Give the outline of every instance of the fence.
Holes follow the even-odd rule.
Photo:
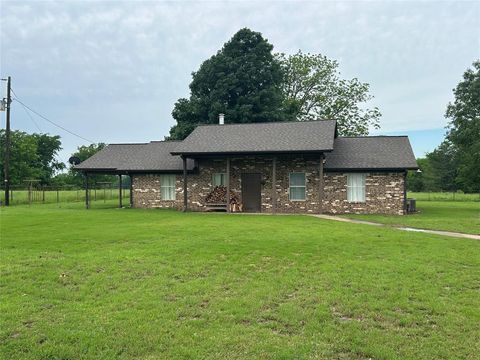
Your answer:
[[[34,185],[32,186],[12,186],[10,189],[10,204],[13,205],[65,203],[66,202],[85,202],[85,189],[75,185],[51,186]],[[106,202],[112,200],[119,200],[119,194],[118,185],[101,183],[103,184],[90,184],[89,197],[91,202]],[[122,188],[122,200],[125,205],[129,204],[130,188]],[[5,201],[5,196],[4,189],[0,189],[1,192],[0,199],[2,206]]]
[[[407,196],[410,198],[414,198],[421,201],[476,201],[480,202],[480,193],[468,193],[458,192],[408,192]]]

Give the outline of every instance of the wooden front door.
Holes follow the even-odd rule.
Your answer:
[[[243,173],[241,177],[241,181],[243,209],[244,212],[261,212],[261,173]]]

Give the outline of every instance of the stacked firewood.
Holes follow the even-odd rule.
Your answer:
[[[208,194],[204,200],[208,203],[226,203],[227,191],[226,187],[224,186],[216,186],[213,190],[213,191]],[[230,190],[230,204],[238,204],[240,203],[240,199],[238,195],[234,192]]]

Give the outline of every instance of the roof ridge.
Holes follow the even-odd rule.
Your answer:
[[[295,123],[301,123],[322,122],[337,122],[337,120],[335,119],[317,119],[315,120],[308,120],[304,121],[292,120],[266,122],[244,123],[229,123],[221,124],[215,123],[217,124],[200,124],[196,126],[198,127],[219,126],[243,125],[257,125],[268,124]]]
[[[402,137],[407,137],[408,139],[408,135],[366,135],[362,136],[340,136],[336,137],[339,139],[346,138],[383,138]]]
[[[110,143],[108,144],[107,145],[107,146],[116,145],[146,145],[150,143]]]

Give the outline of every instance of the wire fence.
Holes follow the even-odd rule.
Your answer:
[[[45,204],[76,202],[85,202],[86,193],[85,188],[82,188],[77,185],[49,186],[35,185],[33,186],[12,186],[10,189],[10,205],[22,205]],[[112,200],[119,200],[119,192],[118,185],[115,187],[113,183],[91,184],[89,190],[89,198],[90,202],[101,202],[106,203]],[[125,205],[129,204],[130,192],[130,188],[122,188],[122,200]],[[3,207],[5,203],[5,196],[4,189],[0,189],[0,203]]]
[[[414,198],[421,201],[463,201],[472,202],[470,201],[480,202],[480,193],[474,193],[452,192],[408,192],[407,195],[408,198]]]

